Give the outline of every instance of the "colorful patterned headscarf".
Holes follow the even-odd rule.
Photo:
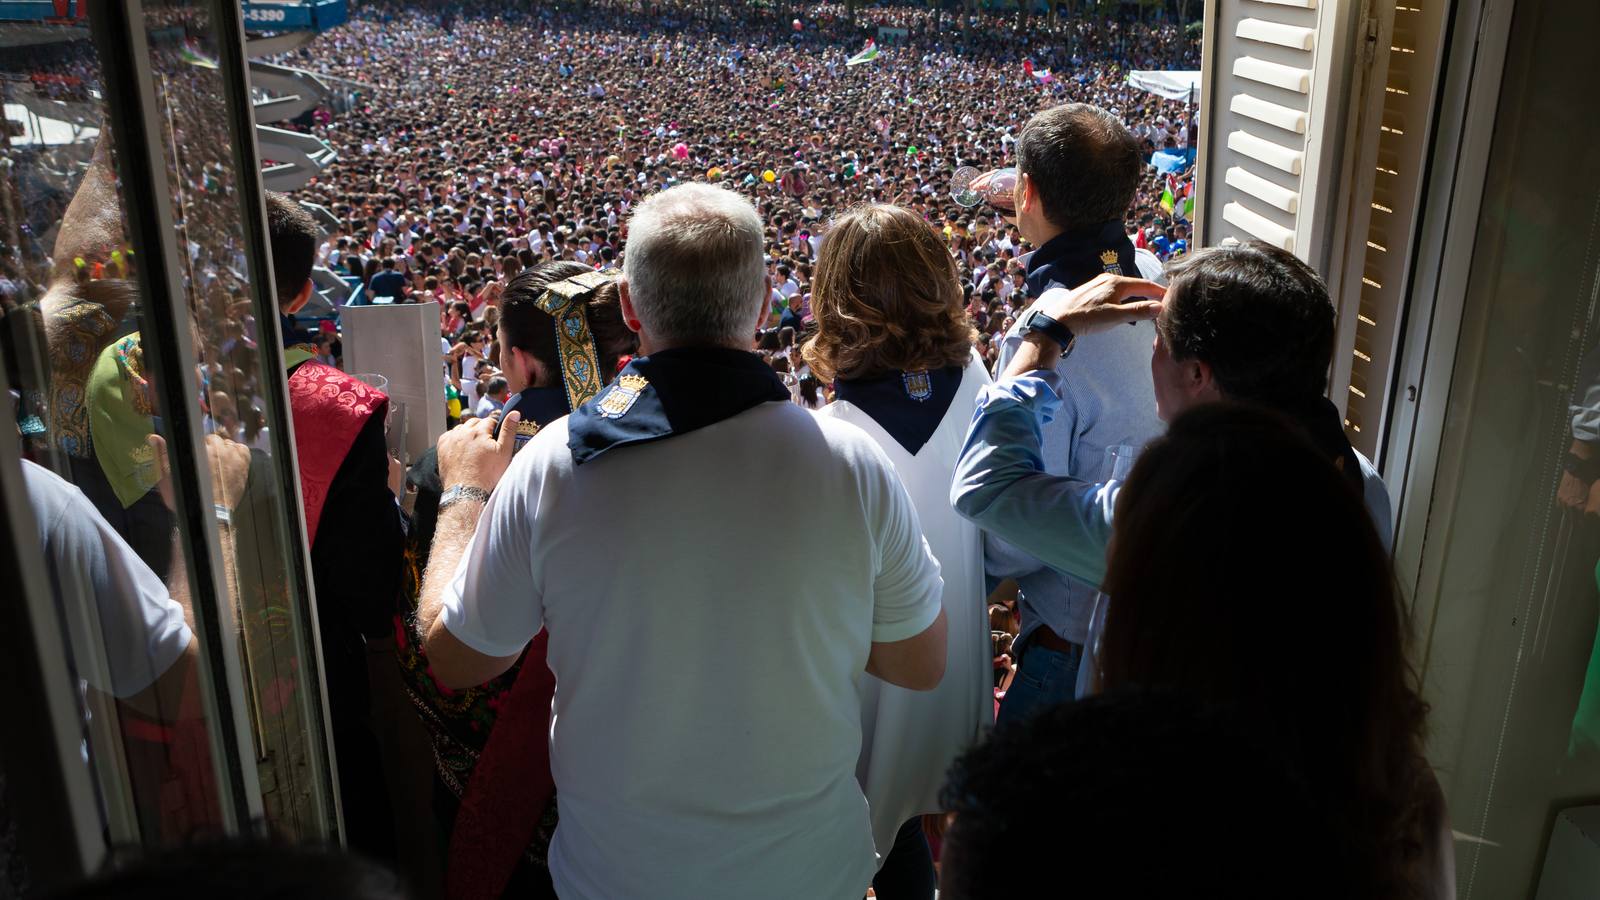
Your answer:
[[[561,371],[570,409],[576,410],[586,401],[599,393],[604,384],[599,368],[598,354],[586,314],[585,300],[600,288],[615,281],[619,273],[614,269],[579,274],[551,284],[537,302],[537,306],[554,320]]]

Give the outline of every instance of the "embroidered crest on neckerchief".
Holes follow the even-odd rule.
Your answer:
[[[1100,254],[1100,259],[1103,266],[1103,271],[1116,275],[1123,275],[1119,262],[1119,256],[1117,251],[1113,249],[1107,249]]]
[[[598,411],[602,417],[610,419],[620,418],[631,409],[649,383],[644,377],[634,374],[623,374],[606,391],[597,404]]]
[[[912,399],[922,403],[933,397],[933,385],[928,371],[922,371],[902,373],[902,378],[907,395]]]

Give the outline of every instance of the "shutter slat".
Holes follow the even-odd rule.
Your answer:
[[[1270,62],[1259,58],[1246,56],[1234,61],[1233,74],[1240,77],[1304,94],[1309,94],[1312,76],[1311,70]]]
[[[1248,209],[1238,202],[1231,202],[1225,205],[1223,212],[1223,219],[1253,236],[1293,254],[1295,241],[1293,230],[1284,227]]]
[[[1297,176],[1301,174],[1304,160],[1304,152],[1285,147],[1241,130],[1230,133],[1227,143],[1228,147],[1234,151],[1272,166],[1286,173]]]
[[[1240,167],[1230,167],[1225,176],[1225,182],[1238,189],[1292,215],[1298,211],[1299,201],[1299,194],[1264,179]]]
[[[1282,129],[1304,135],[1307,128],[1307,114],[1303,111],[1284,106],[1261,99],[1248,94],[1237,94],[1232,98],[1230,106],[1233,112]]]
[[[1247,39],[1303,51],[1313,51],[1315,44],[1315,33],[1313,29],[1255,18],[1248,18],[1240,21],[1236,30],[1237,36]]]

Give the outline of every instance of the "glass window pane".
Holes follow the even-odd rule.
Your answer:
[[[114,842],[172,843],[223,825],[211,717],[195,635],[192,596],[161,462],[165,434],[160,381],[132,339],[146,324],[150,304],[135,280],[139,264],[123,220],[126,172],[113,147],[102,95],[102,65],[87,28],[40,24],[0,24],[0,89],[3,93],[5,135],[0,144],[0,344],[15,422],[23,437],[25,481],[60,619],[81,705],[85,760],[93,768],[108,838]]]
[[[1463,898],[1544,896],[1590,894],[1594,884],[1557,892],[1575,859],[1561,855],[1562,810],[1592,804],[1600,789],[1600,599],[1596,563],[1600,556],[1600,312],[1600,197],[1580,160],[1600,143],[1600,122],[1571,112],[1587,98],[1581,81],[1570,79],[1570,61],[1592,55],[1589,37],[1600,25],[1600,7],[1588,0],[1516,3],[1436,483],[1428,520],[1422,572],[1438,571],[1437,611],[1428,636],[1425,675],[1432,712],[1432,756],[1447,790],[1457,842],[1458,891]]]
[[[333,832],[332,796],[326,771],[320,684],[304,597],[296,577],[299,535],[287,526],[299,515],[288,486],[269,458],[276,448],[268,415],[274,382],[282,383],[284,372],[267,368],[263,347],[277,340],[273,321],[260,321],[252,310],[271,306],[267,284],[273,273],[252,271],[225,97],[227,93],[217,43],[221,37],[209,4],[198,2],[148,2],[144,10],[161,143],[182,260],[183,304],[192,323],[197,404],[211,457],[196,463],[209,467],[217,500],[235,510],[232,527],[221,529],[231,616],[237,622],[245,703],[267,819],[277,832],[296,838],[329,837]],[[249,460],[247,480],[228,478],[228,453]]]

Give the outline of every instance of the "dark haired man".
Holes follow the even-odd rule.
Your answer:
[[[393,257],[382,259],[381,265],[382,271],[373,277],[369,285],[369,292],[373,300],[382,298],[390,302],[399,302],[403,300],[403,292],[408,279],[395,269],[396,263]]]
[[[492,376],[485,385],[483,392],[474,409],[474,415],[479,418],[485,418],[496,412],[504,409],[509,395],[508,384],[505,378],[500,376]]]
[[[349,847],[376,859],[395,859],[394,821],[383,776],[380,747],[370,721],[372,705],[366,641],[392,637],[395,598],[400,588],[405,530],[396,495],[398,464],[391,465],[383,430],[388,398],[381,392],[316,359],[317,347],[296,343],[284,351],[306,528],[317,604],[330,718],[338,766],[340,796]],[[310,277],[320,232],[312,217],[284,194],[266,193],[274,278],[287,343],[294,340],[291,317],[308,303],[313,289]]]
[[[588,267],[571,261],[544,263],[531,267],[509,280],[500,298],[498,332],[500,377],[506,389],[502,410],[516,410],[521,414],[523,434],[530,434],[572,411],[561,368],[559,340],[552,317],[538,306],[549,285],[593,271]],[[445,486],[440,482],[436,450],[432,447],[415,460],[406,478],[416,492],[412,538],[424,564],[435,532],[437,510]],[[586,305],[586,323],[595,342],[601,383],[607,382],[617,367],[618,359],[633,352],[638,343],[623,323],[617,304]]]
[[[1142,900],[1180,896],[1224,895],[1235,898],[1334,897],[1349,895],[1327,848],[1335,844],[1314,811],[1307,785],[1283,745],[1267,738],[1261,726],[1238,712],[1170,693],[1119,692],[1047,709],[1011,728],[1001,728],[954,763],[942,799],[951,816],[942,854],[940,896],[952,900],[985,900],[1015,896],[1018,884],[1047,883],[1058,876],[1061,848],[1093,863],[1073,869],[1074,893]],[[1174,825],[1191,810],[1206,810],[1205,824]],[[1029,802],[1017,804],[1017,786],[1025,786]]]
[[[1293,255],[1260,242],[1201,250],[1170,270],[1170,287],[1107,274],[1073,291],[1052,291],[1036,304],[1050,319],[1048,328],[1031,331],[999,381],[984,390],[957,469],[951,499],[961,514],[1054,567],[1096,585],[1103,579],[1119,480],[1091,481],[1045,472],[1039,454],[1040,430],[1062,403],[1062,380],[1055,368],[1061,356],[1077,352],[1073,336],[1104,331],[1113,322],[1159,314],[1150,368],[1158,414],[1167,422],[1195,405],[1224,399],[1265,405],[1294,420],[1361,495],[1386,547],[1393,536],[1388,492],[1375,468],[1348,443],[1338,411],[1324,395],[1334,344],[1334,310],[1321,277]],[[1165,295],[1165,303],[1128,301]]]
[[[1118,119],[1098,107],[1076,103],[1055,107],[1033,116],[1017,141],[1018,177],[1014,200],[1020,232],[1037,248],[1027,259],[1025,277],[1001,282],[1000,298],[1022,310],[1025,296],[1037,300],[1047,289],[1076,287],[1103,273],[1140,274],[1124,222],[1144,168],[1133,136]],[[1107,449],[1122,446],[1140,447],[1163,430],[1150,396],[1128,387],[1144,382],[1152,325],[1139,323],[1084,338],[1073,354],[1055,363],[1066,401],[1043,428],[1042,455],[1046,472],[1095,482],[1108,477]],[[987,569],[993,578],[1015,578],[1020,587],[1019,675],[1001,706],[1000,723],[1026,716],[1045,705],[1072,697],[1097,588],[1095,583],[1067,576],[990,534],[986,544]],[[1021,345],[1032,320],[1032,309],[1019,312],[1000,346],[998,368],[1003,369]]]

